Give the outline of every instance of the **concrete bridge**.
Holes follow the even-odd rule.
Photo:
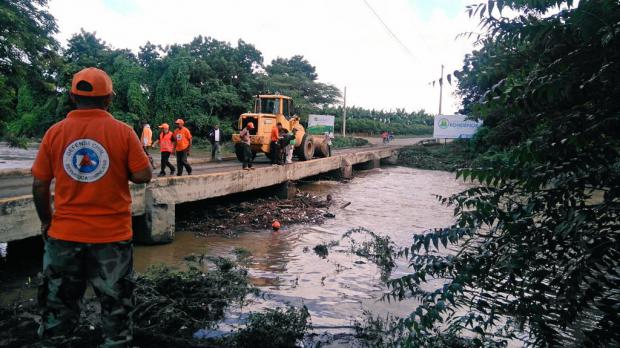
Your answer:
[[[380,166],[382,162],[395,164],[400,147],[390,146],[388,147],[371,147],[338,151],[332,157],[318,159],[281,166],[272,166],[258,163],[255,171],[242,171],[239,163],[199,168],[198,174],[190,176],[157,178],[147,185],[131,185],[132,203],[132,212],[134,216],[134,236],[137,242],[150,244],[171,242],[174,238],[175,230],[175,205],[264,188],[273,187],[274,193],[281,197],[294,195],[294,187],[291,183],[304,178],[326,173],[332,173],[343,178],[351,177],[354,169],[370,169]],[[13,183],[0,186],[3,194],[0,199],[0,242],[14,241],[38,235],[40,226],[31,195],[25,193],[30,191],[31,177],[22,173],[22,175],[1,179]]]

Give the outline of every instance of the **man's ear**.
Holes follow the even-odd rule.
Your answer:
[[[112,102],[113,96],[113,94],[109,94],[111,95],[106,96],[104,100],[104,105],[106,110],[108,110]]]

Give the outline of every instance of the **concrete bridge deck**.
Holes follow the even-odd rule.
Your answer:
[[[378,167],[382,161],[395,164],[400,147],[396,146],[372,147],[337,151],[332,157],[299,162],[283,166],[270,166],[266,164],[257,163],[255,171],[242,171],[238,162],[223,163],[198,166],[192,176],[158,178],[146,185],[131,185],[132,202],[132,212],[139,225],[133,227],[137,241],[145,243],[165,243],[173,240],[175,231],[175,204],[196,201],[274,186],[285,193],[290,182],[325,173],[333,172],[346,178],[352,175],[354,165],[370,168]],[[30,191],[31,177],[22,175],[1,179],[5,183],[0,185],[0,242],[8,242],[38,235],[40,226],[31,195],[26,193]]]

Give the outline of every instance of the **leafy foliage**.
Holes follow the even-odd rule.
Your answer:
[[[474,161],[475,153],[471,148],[466,140],[456,140],[447,144],[415,145],[406,147],[399,151],[398,157],[398,163],[401,165],[423,169],[434,170],[454,171],[469,166]]]
[[[190,336],[198,329],[212,326],[216,321],[223,318],[225,309],[232,303],[243,303],[246,296],[253,293],[257,295],[257,290],[250,285],[246,269],[240,268],[230,261],[222,258],[213,258],[215,269],[204,272],[194,264],[186,271],[177,271],[164,266],[154,266],[137,278],[135,295],[138,300],[134,312],[134,321],[138,327],[163,334]]]
[[[305,333],[311,328],[310,317],[307,307],[303,306],[300,309],[290,306],[285,309],[279,307],[274,309],[267,309],[266,311],[257,313],[251,313],[247,321],[246,326],[235,333],[226,345],[234,347],[281,348],[295,347],[298,340],[302,339]]]
[[[433,116],[422,110],[411,112],[399,108],[387,111],[383,110],[367,109],[359,107],[347,107],[347,123],[346,125],[347,133],[356,133],[374,135],[380,134],[383,131],[391,131],[397,135],[427,135],[432,134]],[[336,115],[335,126],[335,132],[341,132],[343,108],[339,107],[324,107],[319,112],[323,114]]]
[[[608,0],[583,0],[574,8],[571,1],[536,0],[492,1],[469,7],[472,15],[480,16],[482,33],[478,40],[481,48],[467,57],[463,69],[455,74],[466,113],[485,122],[485,130],[475,138],[474,148],[482,152],[473,164],[457,171],[457,177],[472,181],[476,186],[449,197],[439,197],[441,202],[454,208],[456,224],[414,236],[411,247],[392,253],[395,257],[404,257],[411,269],[411,273],[388,280],[387,298],[415,298],[420,304],[409,316],[400,320],[397,327],[405,330],[398,343],[407,346],[436,346],[444,338],[470,337],[473,346],[503,346],[518,337],[531,346],[616,346],[620,344],[620,319],[617,309],[620,305],[620,234],[620,170],[620,11],[619,2]],[[510,17],[500,16],[507,8],[514,12]]]
[[[359,147],[366,146],[370,144],[368,140],[364,138],[354,137],[349,137],[335,136],[335,137],[332,141],[333,147],[336,148],[340,148]]]

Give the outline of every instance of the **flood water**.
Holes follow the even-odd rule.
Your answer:
[[[415,303],[409,302],[394,304],[378,301],[385,289],[381,286],[380,273],[376,266],[348,252],[350,247],[344,243],[331,249],[329,255],[324,259],[312,252],[315,245],[340,239],[343,234],[352,228],[363,227],[382,235],[389,235],[397,245],[404,246],[412,240],[412,234],[419,233],[431,228],[449,226],[453,221],[452,210],[439,204],[433,195],[448,195],[466,188],[467,184],[455,180],[453,173],[421,170],[399,167],[391,167],[358,173],[349,183],[326,181],[306,183],[301,186],[301,190],[320,196],[331,194],[336,202],[330,210],[337,218],[327,220],[322,226],[286,225],[279,233],[266,230],[244,233],[233,239],[217,235],[196,238],[191,232],[178,231],[174,243],[166,245],[137,247],[135,251],[135,266],[137,271],[143,271],[150,265],[161,262],[179,266],[184,263],[183,258],[189,254],[205,254],[209,256],[233,257],[234,248],[244,248],[253,253],[247,264],[252,281],[266,296],[244,311],[281,306],[287,303],[295,305],[305,304],[311,313],[313,325],[321,327],[345,327],[362,318],[363,311],[368,310],[375,314],[386,314],[405,315],[415,308]],[[346,209],[339,209],[345,202],[352,202]]]

